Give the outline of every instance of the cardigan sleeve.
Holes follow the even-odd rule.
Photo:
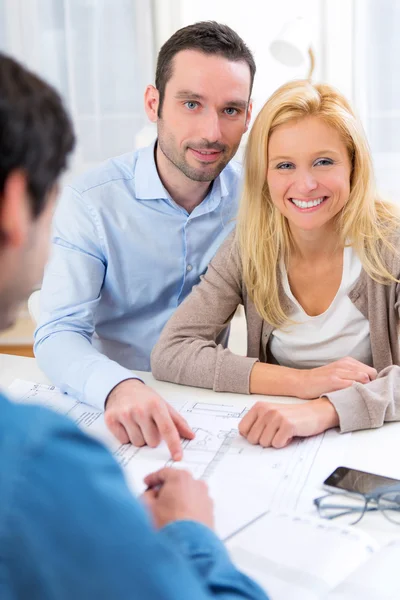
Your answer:
[[[387,268],[398,280],[391,285],[386,287],[371,280],[371,286],[385,290],[386,300],[379,302],[382,296],[374,297],[370,310],[380,314],[386,314],[387,330],[379,320],[382,331],[374,331],[376,337],[380,338],[383,331],[387,333],[378,347],[379,355],[388,355],[392,363],[381,370],[378,375],[377,379],[367,384],[355,383],[349,388],[324,394],[334,406],[338,414],[341,432],[347,432],[381,427],[385,422],[400,421],[400,380],[398,323],[400,319],[400,268],[400,257],[390,252],[386,251]],[[395,247],[399,247],[399,235],[393,242]],[[376,321],[369,314],[370,324]]]
[[[338,414],[341,432],[346,432],[381,427],[385,422],[400,421],[400,366],[394,365],[385,369],[379,373],[377,379],[367,384],[354,383],[352,387],[334,392],[324,394],[334,406]]]
[[[249,385],[250,373],[254,364],[259,359],[237,356],[217,342],[219,335],[230,322],[238,306],[243,302],[241,268],[234,231],[223,244],[209,266],[201,281],[176,311],[165,327],[151,355],[151,367],[155,378],[171,382],[221,391],[241,393],[249,393]]]

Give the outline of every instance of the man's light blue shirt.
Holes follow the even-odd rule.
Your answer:
[[[154,158],[154,144],[144,149],[111,159],[80,178],[75,184],[66,188],[55,213],[52,255],[46,270],[41,293],[41,316],[35,335],[35,353],[40,366],[50,379],[65,392],[102,409],[107,395],[118,383],[132,376],[131,369],[150,370],[150,353],[168,319],[196,284],[220,245],[233,228],[238,204],[240,165],[231,161],[214,182],[208,195],[190,214],[171,199],[159,177]]]

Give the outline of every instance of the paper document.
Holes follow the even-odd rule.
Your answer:
[[[312,499],[321,493],[320,483],[341,462],[346,450],[349,434],[341,435],[332,430],[315,437],[295,440],[285,449],[264,448],[250,445],[238,432],[238,426],[247,409],[246,404],[241,402],[231,405],[179,400],[173,397],[165,398],[189,423],[195,433],[195,439],[183,441],[184,458],[175,464],[170,458],[167,446],[163,441],[155,450],[148,447],[136,448],[131,445],[121,445],[108,430],[104,422],[103,413],[62,393],[54,387],[16,379],[10,386],[11,397],[20,402],[43,404],[71,418],[84,430],[106,444],[124,469],[127,482],[137,495],[144,490],[143,478],[148,474],[165,466],[187,469],[197,478],[205,479],[209,485],[211,495],[215,502],[215,520],[218,533],[223,539],[268,509],[308,512],[315,515]]]
[[[366,562],[362,563],[360,567],[328,594],[325,600],[399,600],[400,596],[400,579],[398,575],[398,569],[400,561],[400,541],[392,541],[375,554]]]
[[[377,544],[365,532],[349,527],[340,527],[336,523],[304,516],[285,513],[276,514],[269,512],[229,540],[227,546],[232,558],[239,568],[253,578],[276,600],[394,600],[400,598],[400,579],[397,575],[397,569],[400,559],[400,542],[392,543],[379,550]]]

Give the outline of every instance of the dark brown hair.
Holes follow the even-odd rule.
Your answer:
[[[47,194],[56,182],[61,172],[65,169],[68,155],[73,149],[75,141],[72,124],[58,93],[48,84],[10,57],[0,53],[0,198],[2,194],[7,178],[16,169],[22,169],[26,175],[33,216],[38,216],[46,204]]]
[[[159,105],[158,114],[160,118],[166,85],[172,75],[173,69],[173,59],[178,52],[185,50],[196,50],[208,54],[219,55],[231,61],[237,62],[242,61],[248,64],[250,72],[250,95],[252,89],[256,68],[253,56],[250,50],[238,34],[228,26],[214,21],[206,21],[196,23],[180,29],[171,36],[162,46],[158,55],[155,85],[159,92]]]

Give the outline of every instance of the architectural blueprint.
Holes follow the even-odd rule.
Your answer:
[[[240,399],[234,405],[191,401],[182,401],[172,397],[165,398],[188,422],[196,434],[193,440],[183,440],[183,461],[173,462],[170,458],[167,446],[163,442],[156,448],[136,448],[131,445],[121,445],[108,430],[101,412],[62,393],[56,387],[19,380],[15,380],[9,389],[12,398],[19,402],[42,404],[74,420],[77,425],[106,445],[123,468],[129,485],[136,495],[144,490],[143,478],[148,474],[165,466],[187,469],[197,478],[202,478],[208,482],[211,495],[214,499],[216,527],[220,536],[224,538],[267,509],[313,512],[312,498],[321,493],[319,487],[321,482],[340,462],[340,455],[344,453],[348,436],[341,436],[335,431],[305,439],[296,439],[287,447],[280,450],[251,445],[238,432],[238,425],[248,409]]]

